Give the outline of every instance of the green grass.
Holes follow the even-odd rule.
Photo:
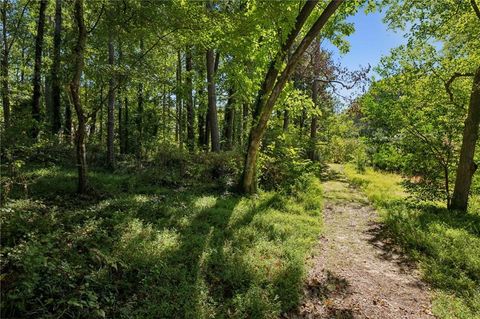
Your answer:
[[[424,277],[435,289],[433,304],[433,311],[439,318],[480,318],[480,215],[479,196],[472,196],[469,212],[465,214],[448,211],[443,204],[435,203],[422,203],[408,197],[401,184],[402,178],[398,175],[375,171],[368,168],[365,173],[357,173],[353,165],[346,165],[343,170],[349,180],[362,188],[367,196],[381,212],[382,219],[387,227],[388,235],[395,239],[397,243],[401,245],[411,257],[418,261]]]
[[[305,272],[305,256],[315,243],[322,228],[320,181],[313,177],[302,177],[289,192],[264,192],[251,199],[209,189],[160,185],[152,172],[133,174],[114,174],[98,171],[91,172],[91,183],[96,191],[93,197],[79,198],[74,194],[75,172],[64,168],[37,168],[26,169],[29,183],[27,200],[23,190],[12,190],[12,197],[1,210],[2,317],[43,318],[73,317],[78,318],[277,318],[280,313],[297,305]]]

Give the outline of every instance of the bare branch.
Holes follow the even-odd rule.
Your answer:
[[[105,7],[103,2],[102,4],[102,8],[101,6],[100,12],[94,24],[87,32],[87,34],[89,34],[93,32],[96,28],[98,23],[99,23],[100,19],[103,14],[105,10],[104,11]]]

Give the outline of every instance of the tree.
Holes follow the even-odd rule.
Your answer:
[[[211,138],[211,150],[214,152],[220,152],[220,141],[217,112],[216,99],[215,74],[215,66],[218,62],[219,56],[215,57],[214,49],[207,49],[206,54],[207,81],[208,108],[207,116],[208,120],[207,128],[209,129]]]
[[[60,54],[61,50],[62,16],[62,0],[56,0],[55,11],[55,22],[53,42],[53,58],[51,70],[51,78],[52,84],[51,88],[52,100],[52,111],[53,115],[52,128],[52,132],[55,134],[59,132],[61,128],[61,91],[60,68],[61,58]]]
[[[455,185],[452,197],[450,208],[459,210],[466,211],[468,206],[468,199],[473,175],[477,169],[478,165],[474,161],[474,157],[476,145],[478,138],[480,122],[480,66],[476,71],[473,82],[467,117],[464,126],[463,139],[460,153],[459,162],[457,167]]]
[[[286,40],[277,53],[275,59],[271,61],[270,65],[258,94],[254,114],[254,123],[251,129],[249,137],[242,179],[242,190],[246,193],[255,193],[257,189],[256,170],[256,164],[261,140],[265,132],[267,124],[276,101],[290,76],[294,70],[302,55],[322,29],[329,19],[343,2],[343,0],[332,0],[326,7],[307,33],[301,40],[299,44],[287,62],[280,76],[278,76],[280,64],[284,62],[296,39],[314,8],[318,1],[307,1],[298,15],[294,27],[290,32]]]
[[[47,0],[40,0],[39,11],[37,26],[37,32],[35,40],[35,58],[33,78],[33,86],[32,109],[32,116],[35,121],[34,127],[32,129],[32,135],[35,139],[39,132],[39,128],[41,117],[40,101],[41,93],[41,80],[42,58],[43,44],[44,40],[45,18],[45,14],[47,6]]]
[[[194,121],[195,115],[193,101],[193,85],[192,81],[193,73],[192,75],[193,70],[192,63],[192,53],[190,48],[187,48],[186,55],[186,97],[187,119],[187,145],[190,152],[194,151],[195,139],[195,134]]]
[[[109,82],[108,97],[107,120],[107,167],[112,170],[114,170],[115,166],[114,137],[115,121],[114,116],[115,102],[116,84],[117,86],[113,68],[115,63],[115,54],[113,40],[113,36],[114,35],[110,34],[108,40],[108,62],[112,72],[110,76]]]
[[[412,30],[409,39],[409,45],[415,44],[419,48],[428,47],[433,39],[443,44],[443,52],[436,54],[436,59],[431,65],[421,66],[422,71],[426,69],[435,75],[434,79],[443,81],[445,88],[443,94],[448,96],[448,104],[451,108],[462,109],[468,103],[466,99],[462,99],[467,86],[464,84],[461,91],[458,87],[452,90],[453,82],[460,74],[473,76],[477,73],[480,60],[478,48],[480,44],[480,11],[475,0],[460,2],[451,2],[427,1],[417,2],[409,0],[404,3],[399,3],[395,1],[385,0],[385,4],[389,6],[386,18],[393,27],[404,28],[406,23],[413,22],[418,26]],[[458,163],[456,167],[456,174],[455,187],[450,202],[450,193],[447,189],[447,200],[449,208],[466,211],[468,204],[468,198],[472,177],[475,171],[475,164],[473,160],[478,136],[478,124],[475,103],[478,103],[475,79],[470,95],[470,101],[467,112],[462,114],[466,117],[459,154],[457,152],[458,142],[449,138],[448,140],[452,148],[450,158],[456,159],[458,155]],[[446,176],[447,167],[443,164]],[[414,54],[412,60],[418,59]],[[453,15],[456,19],[450,19]],[[448,178],[445,182],[448,186]]]
[[[73,68],[73,76],[70,85],[70,93],[77,117],[77,127],[75,139],[76,157],[78,176],[78,193],[83,194],[87,193],[87,172],[86,149],[85,143],[86,131],[86,117],[80,98],[80,82],[84,65],[84,56],[86,43],[87,33],[84,21],[84,8],[83,0],[75,0],[74,5],[74,15],[77,31],[77,37],[73,54],[74,61]]]

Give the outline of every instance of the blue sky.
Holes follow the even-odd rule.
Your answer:
[[[403,32],[396,32],[388,29],[387,25],[383,23],[384,12],[376,12],[367,14],[361,9],[357,14],[347,19],[350,22],[354,23],[355,31],[351,36],[346,38],[350,44],[350,51],[346,54],[341,54],[337,48],[327,41],[322,42],[322,47],[332,52],[334,61],[338,62],[343,66],[351,70],[357,70],[361,67],[365,67],[369,64],[373,67],[379,63],[381,57],[389,54],[390,50],[406,42],[406,40],[403,36]],[[342,95],[358,95],[354,90],[348,91],[344,89],[339,88],[338,92]],[[371,69],[370,75],[376,74]]]

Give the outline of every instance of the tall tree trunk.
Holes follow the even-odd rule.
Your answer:
[[[206,143],[206,117],[205,106],[203,100],[204,93],[203,89],[200,89],[198,93],[199,98],[198,99],[199,103],[198,110],[198,143],[201,149],[204,149],[207,144]]]
[[[208,94],[208,110],[211,138],[211,150],[214,152],[220,152],[220,144],[218,122],[218,118],[216,102],[215,72],[215,55],[213,49],[208,49],[206,53],[207,69],[207,82]]]
[[[186,56],[186,91],[187,89],[186,96],[187,120],[187,145],[190,152],[194,151],[195,142],[194,125],[194,121],[195,113],[194,115],[193,94],[192,71],[192,58],[191,49],[187,47]]]
[[[52,133],[56,134],[60,131],[61,127],[61,98],[60,61],[61,40],[62,22],[62,0],[56,0],[55,15],[55,22],[53,42],[53,56],[51,72],[51,86],[52,108],[52,113],[53,117],[52,122]]]
[[[473,82],[469,105],[467,117],[465,121],[462,145],[461,147],[459,163],[457,168],[455,184],[450,208],[463,211],[466,211],[468,206],[468,199],[473,175],[477,169],[477,165],[474,161],[475,150],[479,132],[480,120],[480,66],[476,71]]]
[[[4,0],[3,5],[1,12],[2,18],[2,37],[3,41],[1,65],[2,86],[1,90],[2,94],[2,101],[3,113],[5,129],[8,129],[10,126],[10,110],[9,87],[9,46],[8,42],[7,21],[7,7],[8,1]]]
[[[72,129],[72,111],[70,101],[68,102],[70,103],[65,103],[65,118],[64,131],[65,139],[69,144],[71,143]]]
[[[209,111],[208,106],[207,104],[207,109],[205,115],[205,131],[204,135],[205,139],[205,150],[208,151],[210,143],[211,137],[211,125],[210,118],[211,120],[209,113],[210,115],[210,109]]]
[[[112,73],[109,80],[108,101],[107,124],[107,167],[113,171],[115,167],[114,140],[114,130],[115,124],[114,119],[115,97],[115,85],[116,87],[115,75]],[[108,50],[108,61],[109,65],[113,68],[115,63],[114,58],[114,47],[112,35],[109,35]]]
[[[317,157],[318,152],[316,150],[317,139],[318,121],[318,116],[315,114],[313,114],[311,119],[310,134],[309,156],[312,161],[318,160],[318,155]],[[312,85],[312,98],[314,105],[315,108],[318,108],[318,94],[319,88],[318,81],[314,78]],[[318,45],[318,51],[319,49],[319,43],[315,42],[315,45]],[[317,74],[315,74],[316,78]]]
[[[310,15],[314,7],[318,1],[307,1],[303,7],[296,20],[295,26],[289,34],[286,41],[271,64],[257,97],[257,102],[254,115],[254,123],[250,132],[242,179],[242,190],[246,193],[254,193],[257,191],[256,164],[261,140],[264,134],[275,103],[303,54],[308,47],[319,33],[328,20],[333,14],[344,0],[331,0],[331,1],[301,41],[288,61],[282,73],[278,76],[278,65],[285,60],[286,54],[291,48],[297,36],[300,32],[305,22]]]
[[[104,120],[103,113],[104,106],[103,93],[103,84],[101,84],[100,91],[100,116],[99,123],[100,121],[99,131],[100,139],[99,137],[100,143],[101,144],[103,144],[103,134],[104,136],[103,127]]]
[[[123,112],[122,107],[123,109],[122,102],[123,104],[121,91],[119,88],[118,97],[118,134],[119,138],[120,154],[125,154],[124,145],[124,137],[123,118]]]
[[[77,191],[82,194],[87,193],[87,173],[86,150],[85,144],[86,124],[86,117],[80,100],[80,96],[79,92],[81,75],[83,71],[84,61],[84,55],[87,33],[84,22],[83,5],[83,0],[75,0],[74,7],[74,16],[78,31],[76,45],[74,51],[74,60],[73,77],[70,86],[70,92],[72,101],[77,115],[78,123],[75,140],[76,150],[76,160],[78,171],[78,187]]]
[[[124,127],[124,150],[125,154],[128,154],[129,152],[129,115],[128,98],[129,97],[125,96],[125,108]]]
[[[318,126],[318,117],[317,115],[313,115],[311,119],[310,136],[311,140],[315,140],[317,136]],[[314,80],[312,84],[312,99],[314,103],[314,107],[318,109],[318,89],[319,91],[318,81]]]
[[[177,60],[176,83],[176,113],[177,119],[176,124],[176,139],[180,147],[183,148],[183,123],[182,100],[182,72],[181,53],[182,52],[178,51],[177,56]]]
[[[137,90],[137,110],[136,123],[138,135],[136,154],[138,159],[141,159],[142,155],[143,145],[143,120],[144,98],[143,93],[144,88],[142,82],[139,82]],[[140,41],[140,54],[143,54],[144,50],[144,43],[142,38]]]
[[[233,137],[234,115],[234,94],[235,94],[233,89],[229,89],[229,95],[227,103],[225,107],[224,124],[224,149],[227,150],[231,150],[233,145]]]
[[[47,0],[41,0],[39,8],[39,16],[37,24],[37,31],[35,43],[35,56],[33,78],[33,86],[32,109],[32,116],[35,122],[32,131],[32,137],[36,138],[38,136],[41,117],[40,103],[41,91],[41,78],[42,58],[43,44],[44,40],[45,18],[45,13],[47,5]]]

